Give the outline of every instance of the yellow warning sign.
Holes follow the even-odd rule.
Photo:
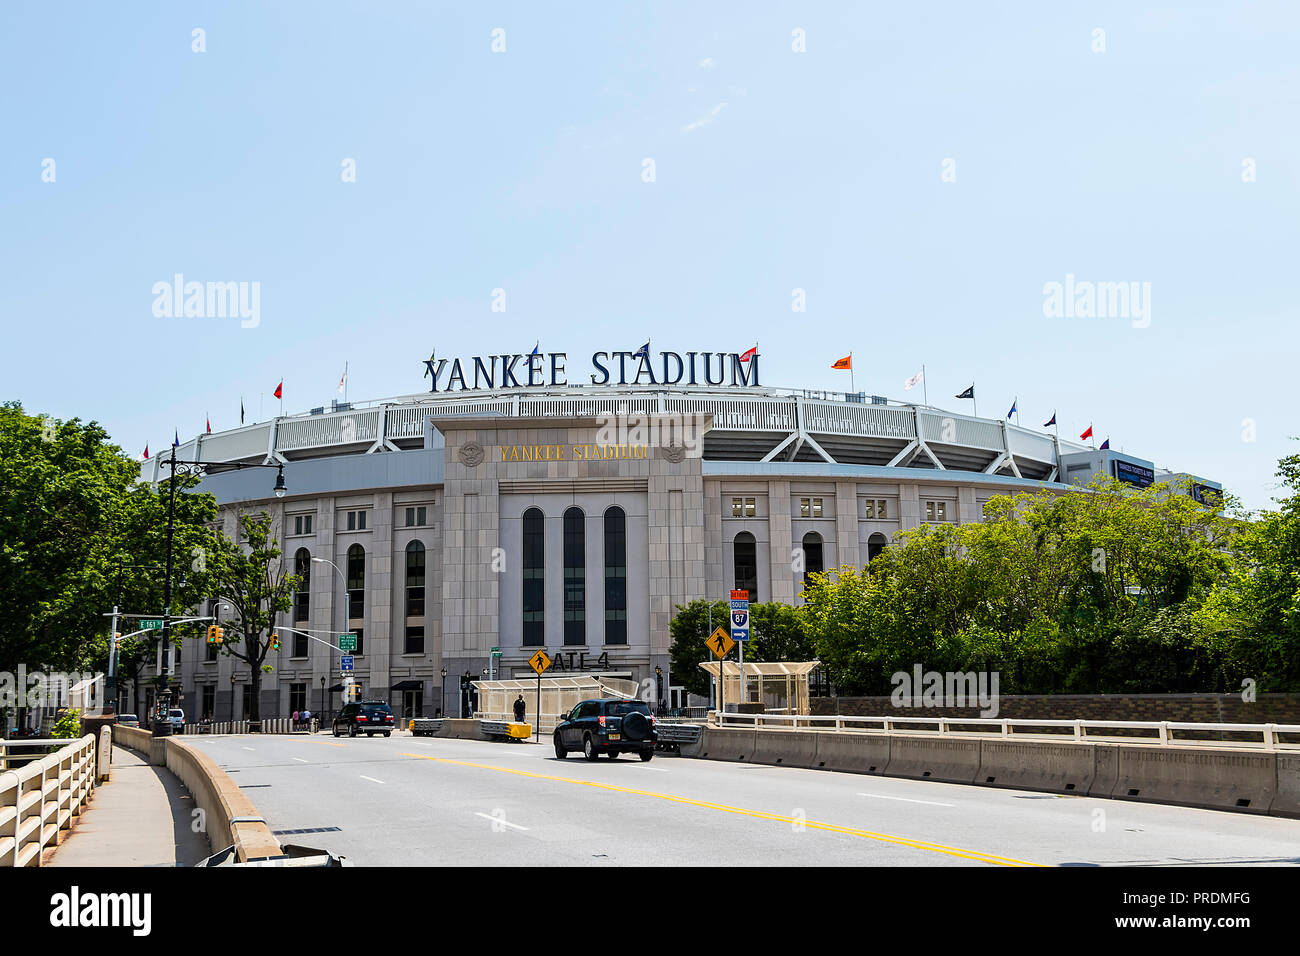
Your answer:
[[[717,658],[722,659],[734,648],[735,642],[724,627],[719,626],[706,641],[707,645]]]
[[[552,661],[543,650],[538,650],[529,661],[529,665],[539,676],[547,670],[551,665]]]

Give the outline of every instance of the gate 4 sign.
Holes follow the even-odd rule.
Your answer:
[[[750,633],[748,592],[744,590],[732,590],[731,595],[730,607],[731,611],[731,637],[736,641],[748,641]]]
[[[539,677],[551,666],[552,661],[543,650],[538,650],[529,661],[529,665]]]
[[[735,644],[725,628],[719,625],[706,641],[706,644],[717,658],[722,659],[731,651]]]

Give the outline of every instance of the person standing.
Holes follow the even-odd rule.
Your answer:
[[[526,705],[521,692],[514,703],[514,713],[515,721],[520,723],[524,722],[526,713]]]

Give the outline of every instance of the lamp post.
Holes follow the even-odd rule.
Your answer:
[[[665,707],[663,698],[662,675],[662,669],[659,665],[655,667],[656,682],[657,706],[657,710],[660,714],[664,713]]]
[[[176,475],[199,476],[208,474],[208,469],[224,463],[204,462],[177,462],[176,455],[177,445],[173,443],[169,460],[169,485],[168,518],[166,541],[166,570],[164,584],[162,643],[162,657],[159,675],[159,700],[164,716],[170,711],[171,693],[169,682],[170,672],[171,582],[173,562],[174,518]],[[255,463],[251,464],[233,463],[235,470],[252,467],[276,467],[278,472],[273,491],[277,498],[282,498],[287,492],[283,474],[283,464]],[[155,723],[154,736],[168,736],[171,731],[169,719]]]
[[[322,724],[326,709],[325,704],[326,699],[325,694],[326,676],[321,676],[320,680],[321,688],[321,702],[320,713]]]
[[[316,557],[312,557],[312,563],[323,563],[328,565],[335,570],[343,586],[343,592],[345,609],[345,613],[343,623],[343,630],[339,633],[347,633],[348,631],[350,616],[350,597],[345,576],[335,563],[327,559]],[[343,673],[341,669],[341,680],[343,680]],[[345,688],[347,683],[345,680]],[[345,699],[344,703],[348,703]]]
[[[237,722],[235,702],[235,698],[236,676],[234,672],[233,658],[232,660],[232,672],[230,677],[231,689],[231,716],[232,724]]]
[[[445,684],[448,672],[444,666],[441,670],[440,697],[441,706],[439,709],[443,716],[446,716]]]

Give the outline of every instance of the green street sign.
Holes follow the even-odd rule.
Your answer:
[[[339,649],[343,651],[355,651],[357,644],[357,637],[355,633],[341,634],[339,640]]]
[[[163,621],[160,619],[141,619],[140,624],[141,630],[161,630],[163,626]]]

